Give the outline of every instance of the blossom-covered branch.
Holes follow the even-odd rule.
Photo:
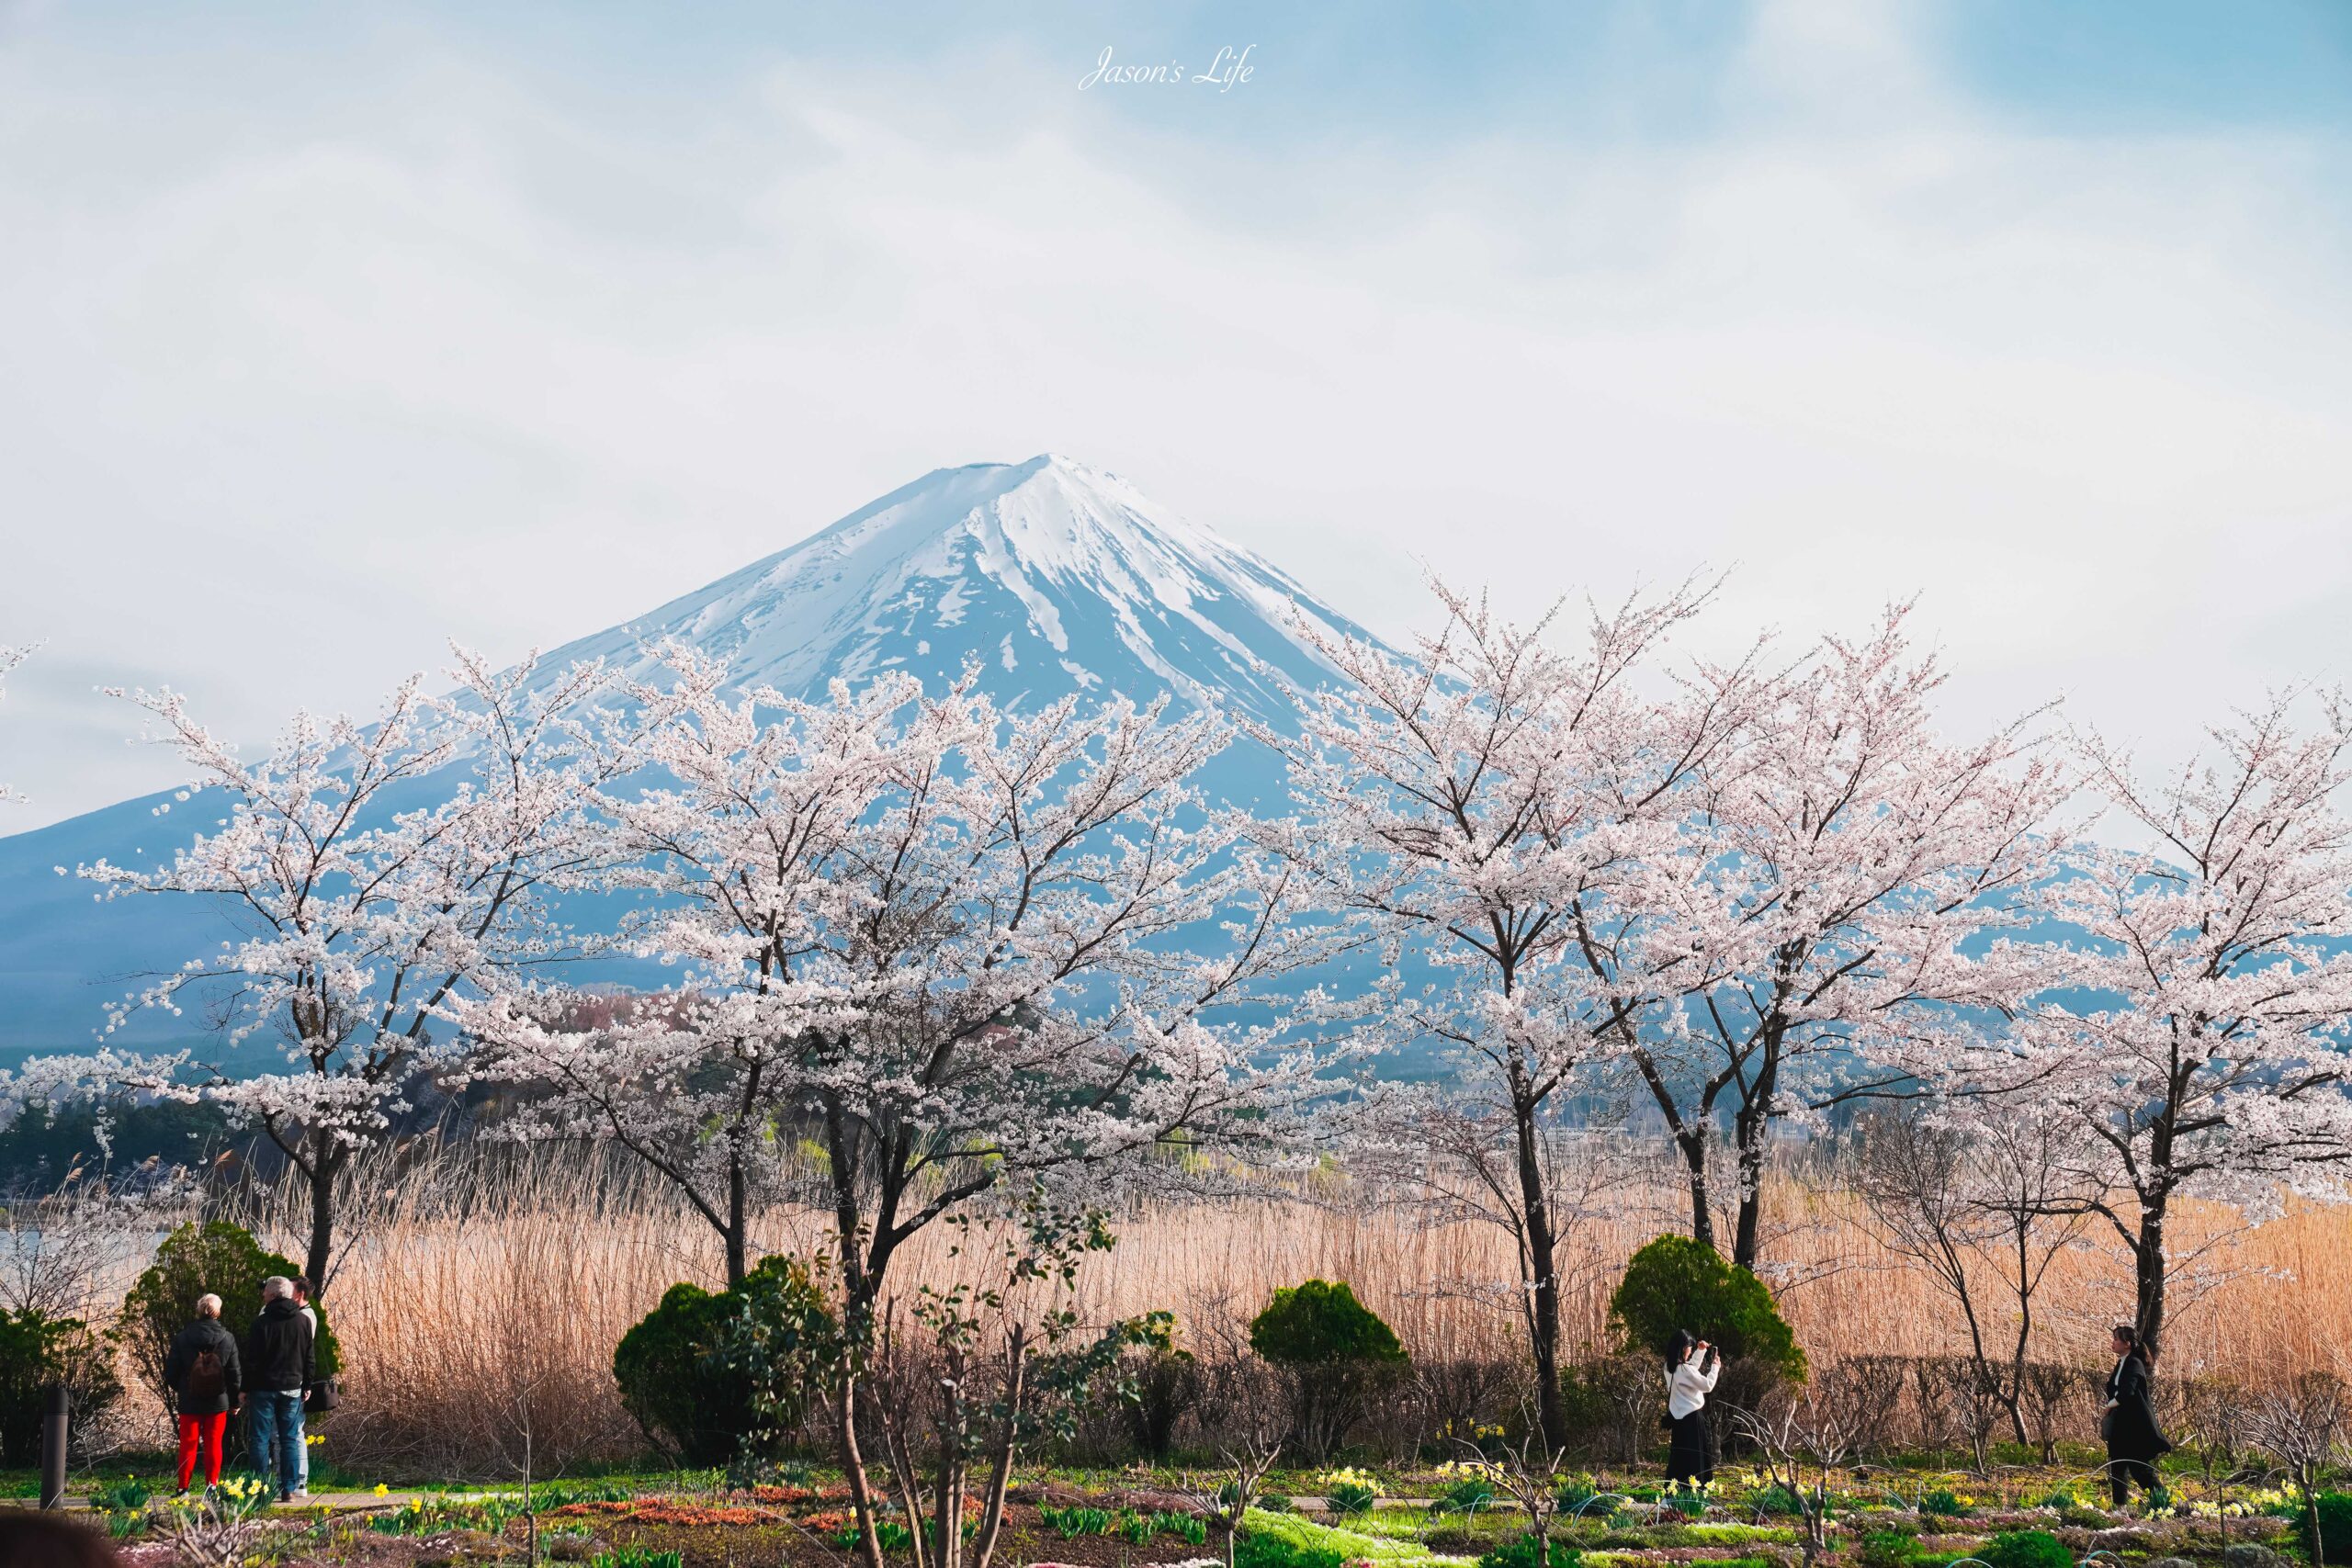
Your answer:
[[[1187,781],[1225,739],[1207,716],[1069,699],[1030,716],[1001,713],[966,682],[934,696],[899,674],[812,702],[771,690],[731,691],[723,665],[671,647],[672,684],[631,689],[641,716],[634,756],[648,778],[602,791],[599,808],[616,827],[616,881],[650,895],[662,911],[633,945],[681,973],[677,985],[582,1027],[591,999],[559,988],[514,988],[458,1007],[458,1017],[492,1047],[483,1072],[555,1089],[522,1125],[548,1134],[615,1137],[674,1182],[725,1244],[730,1278],[749,1268],[752,1216],[777,1170],[768,1139],[788,1126],[820,1147],[846,1289],[859,1306],[872,1303],[893,1256],[918,1230],[1015,1176],[1047,1184],[1136,1159],[1170,1139],[1261,1133],[1268,1095],[1306,1082],[1302,1066],[1275,1059],[1282,1022],[1213,1022],[1262,998],[1261,981],[1317,962],[1327,949],[1314,926],[1292,924],[1299,881],[1289,868],[1250,849],[1234,825],[1204,814]],[[1191,943],[1222,926],[1227,941],[1201,953]]]

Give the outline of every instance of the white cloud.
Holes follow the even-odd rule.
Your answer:
[[[155,758],[96,739],[112,717],[68,680],[164,671],[232,731],[264,736],[295,703],[363,706],[452,635],[507,655],[618,621],[789,541],[932,466],[1058,449],[1120,470],[1392,629],[1419,611],[1415,558],[1532,609],[1553,592],[1737,563],[1721,636],[1766,619],[1799,634],[1917,592],[1956,668],[1954,717],[1973,722],[2064,690],[2101,722],[2161,741],[2241,693],[2329,661],[2352,596],[2352,336],[2340,144],[2256,133],[2128,137],[2039,133],[1985,114],[1944,87],[1914,36],[1838,6],[1768,7],[1723,93],[1724,130],[1695,142],[1550,143],[1508,135],[1244,164],[1226,145],[1136,130],[1071,91],[1057,58],[931,82],[775,61],[750,93],[667,94],[628,116],[405,32],[301,87],[267,54],[128,82],[105,61],[46,48],[38,17],[0,41],[0,423],[18,452],[0,468],[0,640],[48,639],[0,716],[0,773],[38,796],[26,825],[164,782]]]

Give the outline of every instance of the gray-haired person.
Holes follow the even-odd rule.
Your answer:
[[[204,1459],[208,1486],[220,1483],[227,1414],[238,1401],[242,1386],[238,1341],[219,1321],[222,1304],[218,1294],[206,1293],[197,1302],[197,1317],[175,1336],[165,1359],[163,1379],[172,1393],[179,1442],[178,1492],[188,1491],[200,1452]]]
[[[243,1381],[253,1417],[252,1444],[256,1470],[275,1486],[280,1503],[307,1495],[302,1463],[305,1440],[303,1404],[306,1388],[315,1381],[313,1336],[311,1324],[294,1299],[290,1280],[273,1276],[263,1282],[263,1307],[247,1334],[243,1357]]]

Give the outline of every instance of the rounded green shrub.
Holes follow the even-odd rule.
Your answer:
[[[1688,1237],[1671,1235],[1652,1240],[1634,1254],[1611,1303],[1611,1320],[1625,1348],[1664,1356],[1678,1329],[1686,1328],[1717,1347],[1727,1359],[1748,1361],[1789,1381],[1803,1381],[1807,1374],[1806,1359],[1764,1284],[1747,1270],[1731,1264],[1712,1247]]]
[[[115,1331],[141,1382],[168,1405],[171,1396],[162,1373],[174,1337],[196,1317],[196,1302],[208,1292],[221,1297],[221,1325],[241,1340],[261,1308],[262,1281],[273,1276],[291,1278],[302,1271],[291,1259],[264,1248],[250,1233],[232,1223],[188,1223],[173,1231],[158,1247],[154,1261],[132,1284]],[[325,1305],[315,1295],[311,1303],[320,1319],[314,1352],[317,1371],[322,1378],[341,1370],[340,1351]]]
[[[1382,1396],[1408,1365],[1407,1354],[1388,1325],[1358,1301],[1349,1284],[1311,1279],[1297,1286],[1276,1289],[1268,1305],[1250,1324],[1250,1345],[1260,1357],[1286,1373],[1292,1407],[1291,1445],[1306,1459],[1319,1462],[1337,1450],[1376,1397]]]
[[[1993,1568],[2074,1568],[2074,1558],[2068,1548],[2049,1531],[2029,1529],[1996,1533],[1979,1554]]]
[[[2327,1562],[2352,1562],[2352,1495],[2341,1493],[2321,1493],[2313,1500],[2318,1518],[2323,1555]]]
[[[1309,1280],[1295,1287],[1277,1288],[1269,1304],[1250,1324],[1250,1341],[1253,1350],[1268,1362],[1285,1367],[1315,1367],[1345,1364],[1405,1363],[1408,1356],[1391,1328],[1375,1314],[1362,1304],[1348,1283]]]
[[[612,1368],[624,1404],[650,1439],[673,1450],[688,1464],[705,1469],[733,1459],[741,1434],[751,1423],[749,1401],[731,1386],[733,1380],[708,1375],[704,1362],[719,1341],[732,1305],[724,1297],[691,1282],[678,1282],[666,1292],[655,1308],[625,1334],[616,1348]]]
[[[804,1264],[779,1254],[763,1260],[739,1286],[716,1294],[688,1281],[673,1285],[651,1313],[628,1330],[616,1348],[612,1368],[625,1406],[650,1438],[695,1467],[717,1467],[739,1459],[752,1434],[791,1426],[798,1414],[777,1385],[791,1375],[766,1365],[769,1350],[797,1349],[805,1324],[820,1316],[829,1325],[831,1317]]]
[[[69,1449],[99,1420],[124,1392],[112,1368],[112,1354],[101,1337],[78,1318],[49,1315],[28,1307],[0,1314],[0,1466],[29,1469],[39,1464],[48,1388],[62,1382],[70,1396]]]

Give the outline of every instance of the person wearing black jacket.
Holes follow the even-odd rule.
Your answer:
[[[2132,1484],[2136,1482],[2152,1495],[2160,1488],[2154,1462],[2174,1447],[2161,1433],[2151,1397],[2152,1355],[2141,1343],[2135,1326],[2120,1325],[2113,1329],[2111,1344],[2119,1360],[2106,1383],[2106,1402],[2102,1406],[2101,1433],[2108,1446],[2109,1479],[2114,1505],[2120,1508],[2128,1500]]]
[[[291,1282],[284,1277],[271,1277],[263,1283],[264,1306],[248,1331],[243,1349],[243,1381],[253,1415],[252,1444],[257,1469],[275,1484],[279,1502],[307,1494],[302,1481],[302,1450],[305,1440],[303,1409],[305,1390],[316,1381],[312,1329],[292,1295]]]
[[[177,1422],[179,1451],[178,1492],[187,1493],[200,1450],[206,1461],[208,1485],[219,1484],[227,1416],[242,1395],[241,1361],[237,1340],[219,1321],[222,1303],[218,1295],[207,1293],[197,1303],[198,1316],[175,1337],[165,1359],[164,1379],[173,1394]]]

